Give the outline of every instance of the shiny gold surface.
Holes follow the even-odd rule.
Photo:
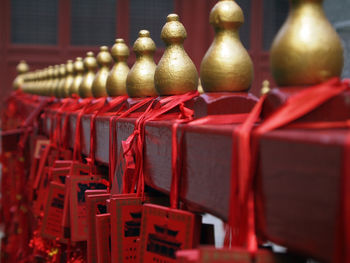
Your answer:
[[[27,72],[29,71],[29,67],[25,60],[21,60],[19,64],[17,65],[16,69],[18,74],[13,83],[13,89],[16,90],[20,88],[23,84],[23,75]]]
[[[108,46],[102,46],[98,55],[97,56],[97,62],[100,67],[100,68],[95,77],[92,86],[92,93],[95,98],[107,96],[108,95],[106,89],[106,84],[109,72],[109,68],[111,65],[113,60],[108,50]]]
[[[60,76],[57,88],[53,91],[52,95],[57,97],[61,97],[61,95],[63,92],[64,86],[66,75],[66,65],[61,63],[59,73],[60,71]]]
[[[153,56],[156,49],[156,46],[154,42],[150,37],[150,32],[146,30],[140,30],[138,39],[134,43],[133,49],[136,54],[136,59],[135,63],[128,74],[126,82],[126,86],[127,92],[130,97],[137,97],[158,96],[154,86],[154,75],[156,67]]]
[[[49,66],[48,68],[41,72],[39,70],[38,75],[40,75],[36,78],[43,81],[38,81],[40,82],[36,84],[37,88],[39,91],[39,93],[43,93],[45,89],[46,90],[49,90],[54,82],[55,66]]]
[[[270,92],[270,82],[267,80],[265,80],[262,82],[261,95],[264,95]]]
[[[84,63],[85,73],[83,77],[82,81],[79,87],[79,96],[83,98],[93,97],[92,90],[92,84],[94,80],[95,76],[95,71],[97,67],[97,62],[93,52],[89,51],[91,52],[87,52],[86,58],[84,59]]]
[[[73,82],[70,88],[70,90],[69,92],[71,97],[73,94],[78,95],[79,91],[79,88],[83,78],[84,69],[84,65],[83,60],[81,57],[77,57],[75,62],[74,63],[74,73],[75,73]]]
[[[287,19],[274,40],[270,53],[270,61],[272,73],[278,86],[288,86],[311,85],[322,82],[332,77],[341,75],[344,62],[343,55],[343,49],[339,37],[325,16],[322,5],[323,0],[290,0],[290,11]]]
[[[171,14],[167,16],[167,22],[164,26],[161,33],[161,39],[166,43],[166,48],[164,53],[156,68],[154,80],[155,82],[155,88],[159,95],[175,95],[197,90],[198,84],[198,74],[194,64],[185,51],[183,47],[183,42],[188,37],[185,29],[181,22],[179,22],[179,16],[176,14]]]
[[[113,97],[114,96],[127,95],[126,88],[126,79],[130,69],[127,64],[127,60],[129,56],[129,48],[125,43],[123,39],[117,39],[111,50],[111,54],[116,63],[111,70],[107,79],[106,89],[109,96]]]
[[[66,76],[65,81],[63,85],[63,89],[60,92],[60,97],[64,98],[69,97],[70,88],[74,80],[74,75],[73,77],[74,69],[74,64],[72,60],[68,60],[66,64]]]
[[[210,15],[210,24],[214,27],[216,35],[214,40],[204,57],[201,64],[200,75],[202,86],[205,92],[243,91],[249,89],[253,79],[253,65],[250,56],[242,44],[239,37],[239,29],[244,22],[244,16],[240,7],[232,0],[221,0],[212,8]]]
[[[53,76],[53,80],[50,86],[47,87],[44,92],[46,96],[52,96],[54,94],[57,87],[60,81],[60,65],[55,65],[54,67]]]

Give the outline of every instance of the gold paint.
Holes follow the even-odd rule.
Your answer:
[[[167,22],[164,26],[161,33],[161,39],[166,43],[166,48],[164,53],[156,68],[154,80],[155,82],[155,87],[159,95],[175,95],[197,90],[198,84],[198,74],[194,64],[185,51],[183,47],[183,43],[187,36],[186,30],[181,22],[179,22],[179,16],[176,14],[171,14],[167,16]]]
[[[267,80],[265,80],[262,82],[261,95],[264,95],[270,92],[270,82]]]
[[[70,88],[70,96],[72,96],[74,94],[78,95],[80,85],[82,81],[83,77],[84,69],[84,65],[83,60],[81,57],[77,57],[75,62],[74,63],[74,70],[75,74],[73,82]]]
[[[113,60],[108,50],[108,46],[102,46],[98,55],[97,56],[97,62],[100,67],[100,69],[97,73],[94,79],[92,86],[92,93],[95,98],[107,96],[108,95],[106,89],[106,84],[109,72],[109,68],[111,65]]]
[[[62,91],[61,89],[60,97],[64,98],[69,97],[69,94],[70,88],[74,80],[74,74],[73,76],[74,70],[74,65],[72,60],[68,60],[66,64],[66,76],[65,81],[64,83]]]
[[[16,90],[21,88],[23,84],[24,80],[23,79],[23,75],[27,72],[29,71],[29,67],[25,60],[21,60],[19,64],[17,65],[16,69],[18,74],[13,83],[13,89]]]
[[[65,64],[61,64],[60,67],[60,79],[57,87],[54,91],[53,95],[59,98],[60,97],[62,97],[63,92],[64,88],[64,84],[66,79],[66,66]]]
[[[200,78],[199,77],[198,84],[198,88],[197,89],[200,94],[203,94],[204,92],[201,82]]]
[[[250,56],[242,44],[239,37],[239,29],[244,22],[244,16],[240,7],[232,0],[221,0],[212,8],[210,15],[210,23],[214,28],[216,34],[213,42],[204,57],[201,64],[200,75],[203,88],[205,92],[212,92],[243,91],[249,89],[253,79],[253,65]]]
[[[342,45],[339,37],[325,16],[322,5],[323,0],[290,0],[290,11],[286,21],[274,39],[270,53],[270,61],[272,73],[278,86],[288,86],[313,85],[324,81],[332,77],[341,75],[344,62]]]
[[[44,90],[49,90],[52,85],[53,81],[54,83],[55,66],[50,66],[42,72],[38,72],[38,78],[40,79],[44,79],[41,81],[39,80],[39,83],[36,85],[38,89],[40,94],[44,93]],[[42,77],[40,76],[41,74],[42,76]]]
[[[42,90],[42,93],[47,94],[52,90],[55,90],[59,83],[60,69],[60,65],[55,65],[53,69],[52,82],[46,87]]]
[[[115,96],[127,95],[126,88],[126,79],[130,69],[127,64],[127,60],[129,56],[129,48],[125,43],[123,39],[116,39],[115,45],[111,48],[111,54],[116,63],[110,72],[107,81],[106,88],[108,95],[112,97]]]
[[[95,71],[97,67],[97,62],[94,56],[94,53],[90,51],[91,52],[87,52],[87,56],[84,60],[85,73],[79,88],[79,96],[83,98],[93,97],[92,96],[92,84],[94,80],[95,76]]]
[[[136,59],[135,63],[128,74],[126,82],[126,86],[127,92],[130,97],[137,97],[158,96],[154,86],[154,77],[156,66],[153,57],[156,47],[155,43],[150,37],[150,32],[146,30],[140,30],[138,39],[134,43],[133,49],[136,54]]]

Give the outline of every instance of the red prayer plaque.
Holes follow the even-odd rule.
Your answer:
[[[66,178],[65,182],[66,186],[65,197],[64,203],[63,218],[62,222],[63,234],[64,238],[70,239],[71,234],[70,233],[70,177],[72,176],[67,175]]]
[[[114,198],[110,200],[111,228],[111,251],[112,263],[131,262],[137,262],[137,255],[140,232],[142,212],[143,208],[142,198],[137,197],[133,194],[130,195],[120,195],[120,197]]]
[[[199,249],[193,249],[189,250],[180,250],[176,252],[176,262],[179,263],[198,263],[199,261],[199,256],[200,252]]]
[[[69,176],[70,169],[66,167],[62,168],[52,168],[51,170],[52,180],[60,183],[65,184],[66,178],[68,174]]]
[[[34,152],[34,158],[36,159],[40,159],[43,154],[44,151],[46,147],[50,144],[50,140],[42,139],[38,139],[36,142]]]
[[[107,263],[111,262],[111,257],[110,253],[111,249],[110,244],[110,214],[99,214],[101,215],[96,215],[96,226],[97,248],[97,262],[100,263]]]
[[[87,245],[87,263],[96,263],[97,261],[96,226],[96,214],[102,214],[107,213],[107,208],[106,201],[110,196],[106,190],[100,191],[102,190],[86,190],[85,194],[87,209],[87,230],[88,234]]]
[[[47,200],[51,178],[50,169],[49,167],[45,167],[39,183],[39,185],[35,193],[33,200],[33,211],[34,215],[39,216],[44,210]]]
[[[199,244],[200,235],[201,217],[189,212],[151,204],[145,204],[143,208],[141,234],[140,233],[139,263],[158,262],[176,263],[176,251],[184,249],[190,249],[195,247]]]
[[[54,148],[51,146],[50,154],[48,156],[47,165],[51,167],[53,166],[53,163],[57,160],[59,156],[59,152],[57,148]]]
[[[101,181],[101,177],[96,175],[92,176],[81,176],[71,175],[70,178],[70,186],[69,184],[70,192],[70,198],[69,202],[70,210],[71,236],[71,241],[86,241],[88,237],[87,228],[87,214],[85,194],[85,190],[102,190],[107,188],[104,182]]]
[[[71,160],[55,160],[53,164],[53,168],[60,168],[69,167],[71,166],[73,161]]]
[[[178,263],[190,263],[194,262],[199,263],[227,263],[231,262],[240,263],[272,263],[276,262],[275,256],[270,251],[264,250],[259,250],[256,252],[254,257],[247,249],[241,248],[222,248],[218,249],[214,247],[202,247],[195,250],[188,250],[178,251],[176,254]]]
[[[48,145],[44,150],[41,157],[38,165],[38,169],[34,179],[33,185],[33,189],[35,190],[38,189],[40,182],[42,178],[47,161],[49,153],[50,153],[51,149],[50,145]]]
[[[63,230],[62,225],[65,194],[65,186],[62,184],[54,182],[51,182],[50,186],[47,200],[45,210],[41,231],[41,235],[46,238],[54,240],[59,239],[62,241],[67,241],[63,239]]]

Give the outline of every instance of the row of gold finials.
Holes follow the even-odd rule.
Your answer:
[[[116,39],[115,45],[109,50],[107,46],[102,46],[96,58],[92,52],[88,52],[84,60],[78,56],[74,62],[68,59],[67,63],[28,73],[29,67],[25,62],[21,62],[17,68],[19,74],[15,80],[14,85],[15,90],[19,88],[28,93],[61,98],[79,96],[83,98],[94,97],[129,95],[131,97],[139,97],[181,94],[201,88],[206,92],[244,91],[250,87],[253,77],[253,65],[248,53],[240,41],[238,31],[244,20],[243,12],[234,0],[219,0],[210,12],[210,22],[214,27],[216,34],[214,41],[202,61],[200,71],[200,87],[196,67],[183,48],[183,43],[187,36],[186,30],[175,13],[167,16],[167,21],[161,32],[161,37],[167,47],[157,66],[153,58],[156,46],[148,30],[141,30],[132,48],[136,55],[136,61],[130,70],[127,64],[129,49],[123,39]],[[291,6],[290,13],[285,23],[275,39],[270,52],[271,70],[276,82],[279,86],[310,85],[319,83],[328,78],[341,75],[343,64],[343,49],[339,38],[324,14],[322,7],[322,0],[302,0],[294,1],[290,0]],[[109,70],[114,58],[115,65]]]

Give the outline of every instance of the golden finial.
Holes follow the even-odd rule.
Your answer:
[[[161,39],[166,43],[166,48],[164,53],[156,68],[155,75],[155,87],[159,95],[171,95],[182,94],[191,91],[195,91],[198,86],[198,74],[195,66],[183,48],[183,43],[187,36],[186,30],[183,25],[179,20],[179,16],[176,14],[171,14],[167,16],[167,22],[164,26],[161,33]]]
[[[153,56],[156,49],[156,45],[150,36],[150,32],[146,30],[140,30],[138,39],[134,43],[133,49],[136,54],[136,61],[128,74],[126,82],[126,86],[127,92],[130,97],[137,97],[158,96],[154,86],[154,75],[156,67]]]
[[[15,90],[20,89],[23,84],[23,74],[29,71],[29,67],[25,60],[21,60],[19,64],[18,64],[16,68],[17,72],[17,76],[14,81],[13,84],[14,91]]]
[[[39,78],[39,83],[37,83],[37,86],[40,93],[44,93],[44,90],[48,90],[52,85],[52,84],[54,81],[55,67],[51,65],[45,69],[41,70],[38,72]]]
[[[262,82],[261,95],[264,95],[270,92],[270,82],[267,80],[265,80]]]
[[[200,78],[199,77],[198,84],[198,88],[197,89],[200,94],[203,94],[204,92],[201,82]]]
[[[61,92],[60,97],[67,98],[65,97],[69,97],[70,93],[70,88],[74,80],[74,64],[72,60],[68,60],[66,64],[66,76],[62,91]]]
[[[50,93],[50,91],[55,90],[56,87],[58,86],[60,74],[60,66],[58,65],[56,65],[53,67],[52,80],[44,89],[45,91],[42,92],[46,93]]]
[[[109,68],[111,65],[113,60],[108,50],[108,46],[102,46],[98,55],[97,56],[97,62],[100,67],[100,68],[96,75],[95,76],[92,86],[92,93],[94,97],[103,97],[108,95],[106,89],[106,84],[109,72]]]
[[[115,44],[111,49],[111,53],[116,63],[110,72],[107,81],[106,87],[108,95],[112,97],[114,96],[127,95],[126,88],[126,79],[128,74],[130,70],[127,64],[127,60],[129,56],[129,48],[125,43],[123,39],[119,38],[120,39],[116,39]]]
[[[66,75],[66,66],[65,64],[61,64],[59,70],[60,76],[59,80],[58,85],[54,91],[53,90],[52,95],[58,97],[62,97],[64,86]]]
[[[244,16],[242,11],[238,4],[232,0],[221,0],[212,8],[210,15],[210,24],[214,27],[216,34],[213,42],[204,57],[201,64],[200,75],[202,84],[204,91],[209,92],[242,91],[249,89],[253,79],[253,65],[250,56],[242,44],[239,37],[239,29],[244,22]]]
[[[93,52],[89,51],[89,53],[88,51],[86,57],[84,60],[85,73],[83,76],[83,78],[79,88],[79,96],[83,98],[84,98],[92,97],[92,84],[94,80],[95,76],[95,71],[97,67],[97,62]]]
[[[78,95],[80,85],[82,81],[83,77],[84,69],[84,65],[83,60],[81,57],[77,57],[75,62],[74,63],[74,70],[75,74],[73,82],[70,88],[70,96],[72,96],[74,94]]]
[[[287,19],[275,38],[272,45],[270,53],[270,61],[272,73],[277,85],[282,86],[290,86],[313,85],[324,81],[332,77],[341,75],[344,62],[342,45],[339,37],[326,17],[322,6],[323,0],[290,0],[290,11]]]

